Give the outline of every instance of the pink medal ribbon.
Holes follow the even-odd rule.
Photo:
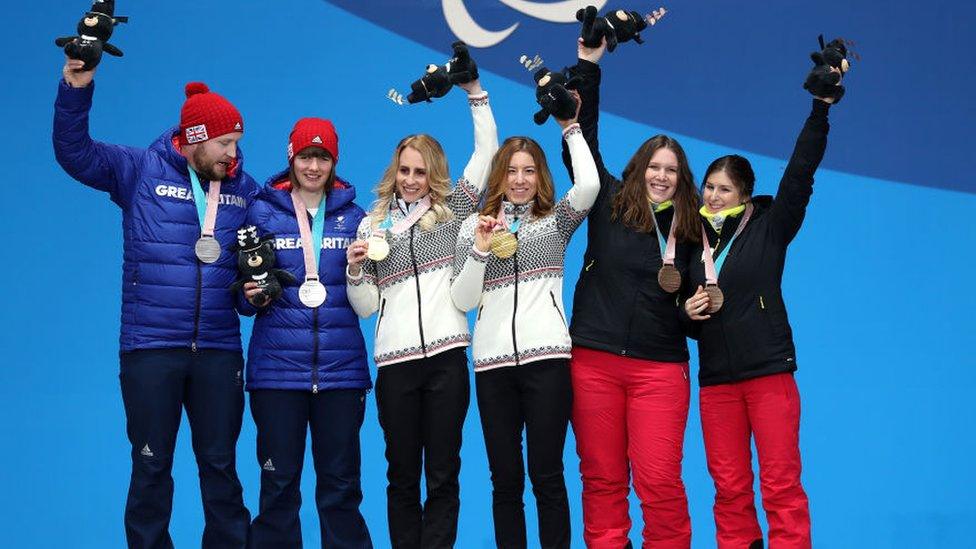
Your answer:
[[[306,206],[294,190],[291,196],[301,237],[305,268],[305,280],[299,289],[299,300],[309,308],[316,308],[325,302],[327,295],[326,287],[319,281],[318,270],[318,262],[315,251],[321,249],[321,240],[316,244],[308,220]],[[324,203],[320,203],[319,209],[324,209]]]
[[[413,209],[401,220],[392,226],[390,230],[394,235],[398,235],[410,229],[431,207],[431,202],[430,195],[428,194],[417,202]]]
[[[667,238],[662,235],[661,231],[656,219],[656,213],[652,211],[652,218],[661,250],[662,266],[659,270],[657,276],[659,285],[668,293],[673,293],[679,290],[681,286],[682,278],[681,273],[674,267],[676,252],[676,243],[675,230],[678,220],[677,210],[675,208],[672,221]]]
[[[720,271],[725,259],[735,240],[742,232],[748,223],[754,210],[752,203],[750,201],[747,205],[742,219],[728,244],[722,251],[717,259],[713,257],[714,251],[709,244],[706,231],[702,225],[703,250],[702,257],[705,267],[706,281],[706,285],[717,285]]]
[[[206,198],[205,212],[201,219],[201,235],[195,244],[195,254],[200,261],[207,264],[211,264],[217,261],[221,254],[220,246],[214,235],[218,207],[220,199],[220,191],[221,185],[220,181],[211,181],[209,187]],[[190,169],[191,180],[202,192],[202,187],[194,171]],[[199,200],[197,196],[196,188],[193,188],[195,201]],[[197,202],[198,215],[202,205]]]

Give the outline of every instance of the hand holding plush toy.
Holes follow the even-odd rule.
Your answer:
[[[104,52],[117,57],[123,56],[123,52],[108,42],[113,33],[115,25],[128,22],[128,17],[120,16],[114,17],[115,0],[95,0],[91,8],[79,22],[77,28],[78,36],[56,38],[55,44],[63,49],[69,58],[84,61],[84,66],[77,71],[90,71],[98,65]]]
[[[582,79],[578,76],[567,77],[564,72],[553,72],[542,66],[535,74],[534,78],[537,84],[536,93],[536,99],[541,108],[534,116],[535,124],[542,125],[550,115],[558,119],[565,120],[573,119],[577,110],[577,101],[571,91],[577,89]]]
[[[430,102],[432,98],[442,97],[450,91],[453,85],[464,85],[478,79],[479,75],[476,63],[471,56],[466,44],[462,41],[457,41],[452,46],[455,55],[443,65],[428,65],[426,73],[422,78],[411,84],[411,92],[406,99],[412,104],[424,101]]]
[[[821,34],[819,40],[821,51],[811,53],[811,58],[815,66],[808,75],[803,87],[815,96],[829,103],[838,103],[845,93],[845,89],[840,83],[844,75],[849,70],[850,66],[847,56],[848,52],[844,41],[840,39],[835,39],[825,45]]]
[[[618,44],[633,40],[639,44],[644,44],[639,33],[648,27],[648,23],[653,25],[667,12],[663,7],[655,11],[651,16],[643,17],[636,11],[616,10],[602,17],[598,17],[598,9],[591,5],[577,11],[576,17],[582,24],[581,37],[586,48],[598,48],[606,38],[607,51],[613,52]]]
[[[259,238],[256,227],[252,225],[247,225],[238,230],[238,269],[241,276],[229,289],[235,294],[248,283],[254,283],[258,292],[253,295],[248,296],[248,300],[257,307],[265,307],[282,294],[282,286],[294,284],[297,279],[290,273],[282,269],[274,268],[275,256],[273,244],[275,237],[271,234]]]

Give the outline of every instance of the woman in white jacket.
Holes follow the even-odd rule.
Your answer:
[[[426,134],[411,135],[401,140],[376,191],[377,199],[371,212],[360,225],[356,241],[348,247],[347,290],[349,301],[363,319],[378,311],[373,355],[378,368],[376,391],[379,418],[386,444],[389,528],[392,547],[451,547],[455,542],[459,507],[459,483],[461,432],[471,396],[465,349],[470,343],[467,319],[453,304],[450,293],[453,254],[461,221],[475,210],[483,191],[492,156],[498,148],[497,130],[488,101],[478,79],[460,86],[467,92],[474,123],[475,149],[457,185],[452,190],[445,154],[437,141]],[[421,505],[419,485],[422,467],[426,476],[426,501]]]
[[[492,161],[485,204],[480,213],[466,218],[458,238],[451,295],[460,310],[478,309],[473,346],[477,397],[493,485],[493,516],[497,547],[527,547],[523,503],[525,469],[522,457],[522,430],[526,431],[529,475],[538,507],[540,544],[545,548],[570,546],[570,520],[561,459],[573,400],[569,368],[571,344],[562,305],[562,291],[565,247],[597,198],[600,183],[594,160],[575,119],[559,121],[572,158],[576,184],[562,199],[555,203],[553,182],[543,152],[536,142],[526,137],[508,138]]]

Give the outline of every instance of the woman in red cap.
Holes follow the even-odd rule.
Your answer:
[[[331,121],[306,117],[296,123],[288,141],[288,168],[270,179],[248,212],[248,223],[257,227],[259,235],[273,234],[277,266],[293,274],[299,283],[285,287],[281,297],[270,302],[254,282],[245,285],[245,314],[257,314],[248,351],[246,388],[250,393],[250,407],[257,429],[257,458],[262,469],[260,509],[252,524],[250,541],[253,547],[301,547],[299,519],[300,483],[307,431],[311,432],[312,453],[316,472],[316,503],[319,515],[322,547],[371,548],[370,536],[359,508],[361,502],[359,434],[363,419],[366,393],[371,386],[364,341],[357,317],[345,294],[345,249],[353,240],[364,211],[354,203],[355,188],[336,177],[335,166],[339,158],[337,135]],[[246,233],[239,235],[244,246],[249,237]]]
[[[369,217],[359,226],[358,240],[348,249],[348,292],[354,309],[364,318],[378,311],[374,355],[378,367],[376,394],[380,422],[384,432],[388,470],[388,515],[391,544],[395,547],[451,547],[455,542],[458,516],[461,433],[471,396],[465,348],[471,342],[466,317],[452,302],[450,291],[453,255],[460,223],[474,211],[483,190],[492,156],[498,148],[497,131],[486,93],[477,79],[459,86],[467,92],[474,125],[474,151],[457,185],[452,188],[446,159],[440,144],[428,134],[411,135],[400,141],[376,191],[377,200]],[[426,502],[421,503],[419,486],[422,468],[426,476]]]

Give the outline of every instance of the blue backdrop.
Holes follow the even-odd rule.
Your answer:
[[[967,162],[974,117],[971,22],[976,11],[970,3],[889,1],[751,2],[675,0],[644,46],[626,44],[605,60],[603,150],[608,167],[618,172],[643,138],[662,131],[680,138],[698,176],[713,157],[738,151],[752,159],[759,178],[757,193],[773,192],[810,102],[800,85],[818,32],[854,39],[862,59],[848,76],[848,96],[832,111],[830,143],[805,226],[792,248],[784,288],[796,336],[803,409],[801,441],[816,544],[822,547],[970,547],[976,515],[972,461],[974,371],[971,274],[972,213],[976,205]],[[330,116],[341,133],[340,175],[354,183],[364,207],[396,141],[406,133],[425,131],[441,139],[457,176],[471,150],[471,128],[463,95],[456,91],[432,105],[398,106],[385,97],[391,87],[403,92],[429,62],[444,62],[457,30],[470,40],[498,40],[500,31],[519,25],[495,45],[475,50],[503,137],[526,133],[545,145],[562,193],[569,184],[559,163],[559,129],[532,125],[531,74],[516,62],[521,54],[540,55],[551,68],[574,61],[576,24],[546,21],[548,8],[578,2],[281,0],[277,3],[215,0],[184,5],[167,2],[120,2],[119,13],[133,17],[112,39],[127,55],[99,66],[91,129],[97,139],[144,146],[177,120],[186,81],[202,80],[237,104],[247,121],[248,170],[260,181],[284,165],[287,132],[299,116]],[[0,519],[5,547],[114,547],[123,545],[122,513],[130,466],[117,373],[121,246],[120,213],[107,197],[70,180],[54,162],[50,141],[51,108],[63,59],[52,38],[71,33],[87,1],[39,0],[11,17],[2,108],[5,182],[0,226],[11,253],[4,262],[16,273],[5,284],[0,377],[0,483]],[[475,404],[465,426],[459,547],[491,547],[490,484]],[[694,392],[683,461],[696,547],[714,546],[711,498]],[[178,547],[198,546],[203,520],[187,427],[179,438],[172,533]],[[377,547],[387,546],[383,444],[371,398],[363,434],[365,511]],[[239,444],[239,468],[249,508],[256,510],[259,475],[249,414]],[[577,543],[581,545],[578,462],[571,438],[564,453]],[[308,547],[318,545],[310,464],[305,480],[304,530]],[[579,269],[586,231],[579,231],[567,255],[567,301]],[[659,4],[626,1],[621,6],[648,11]],[[640,514],[635,502],[633,540],[639,540]],[[534,512],[529,511],[530,539],[535,538]]]

